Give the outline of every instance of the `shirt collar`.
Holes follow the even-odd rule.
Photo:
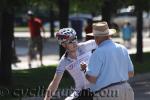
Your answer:
[[[77,59],[74,59],[70,58],[67,54],[67,58],[66,56],[67,60],[73,61],[77,60],[79,55],[79,52],[78,47],[76,52],[77,54]]]

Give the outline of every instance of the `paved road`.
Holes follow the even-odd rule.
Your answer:
[[[150,100],[150,80],[146,80],[142,81],[136,82],[135,83],[133,86],[135,94],[135,100]],[[149,75],[149,77],[150,77],[150,76]]]
[[[43,61],[44,65],[50,65],[57,64],[59,59],[59,55],[58,57],[59,51],[59,46],[56,40],[52,39],[50,40],[48,40],[44,41],[44,45],[43,56]],[[15,66],[13,63],[12,68],[15,70],[23,69],[27,69],[29,68],[28,66],[28,62],[27,64],[28,60],[28,38],[24,38],[18,39],[17,37],[16,42],[16,51],[17,55],[21,61],[21,63],[17,63]],[[35,59],[32,63],[32,68],[39,67],[40,67],[40,62],[36,60]]]

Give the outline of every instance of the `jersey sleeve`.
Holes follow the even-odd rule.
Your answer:
[[[61,59],[59,62],[59,63],[56,69],[56,74],[63,74],[65,70],[65,63],[64,59]]]
[[[89,41],[79,43],[79,48],[86,52],[93,51],[91,50],[96,49],[97,45],[95,41],[96,40],[87,40]]]

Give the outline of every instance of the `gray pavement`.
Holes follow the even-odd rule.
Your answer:
[[[150,100],[150,73],[145,73],[147,74],[143,74],[137,75],[132,79],[131,78],[130,82],[134,90],[135,94],[135,100]],[[21,61],[22,62],[18,63],[15,65],[12,64],[12,69],[14,70],[27,69],[29,68],[28,65],[27,61],[28,43],[29,36],[27,32],[22,32],[20,33],[15,33],[16,41],[16,49],[17,55]],[[59,46],[56,40],[57,39],[46,39],[48,40],[44,42],[44,50],[43,54],[44,59],[42,60],[44,61],[44,65],[49,65],[58,64],[59,58]],[[150,38],[148,37],[149,33],[144,33],[143,38],[143,51],[145,52],[149,52],[150,50]],[[136,36],[134,36],[132,40],[132,48],[128,50],[130,54],[135,54],[136,52]],[[22,98],[22,100],[41,100],[44,98],[40,97],[32,97],[28,98]],[[123,40],[120,38],[113,38],[113,41],[123,44]],[[33,64],[32,68],[40,67],[38,61],[34,61]],[[46,33],[48,37],[49,37],[49,33]],[[85,36],[83,33],[83,37]],[[84,39],[83,40],[84,42]]]
[[[141,74],[135,75],[135,77],[129,80],[130,83],[133,88],[135,97],[135,100],[150,100],[150,73],[145,73]]]
[[[58,64],[59,56],[58,57],[59,51],[59,46],[56,40],[55,39],[52,39],[44,41],[43,59],[43,64],[47,66],[47,65],[51,65]],[[20,63],[12,64],[12,69],[15,70],[26,69],[30,68],[28,66],[28,38],[16,38],[16,52],[18,57],[21,61]],[[33,60],[32,63],[32,68],[40,67],[40,62],[37,60]]]

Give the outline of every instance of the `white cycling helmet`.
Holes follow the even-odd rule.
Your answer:
[[[60,29],[57,33],[56,31],[56,37],[60,44],[65,43],[76,40],[77,38],[75,30],[71,28],[62,28],[64,29]]]

